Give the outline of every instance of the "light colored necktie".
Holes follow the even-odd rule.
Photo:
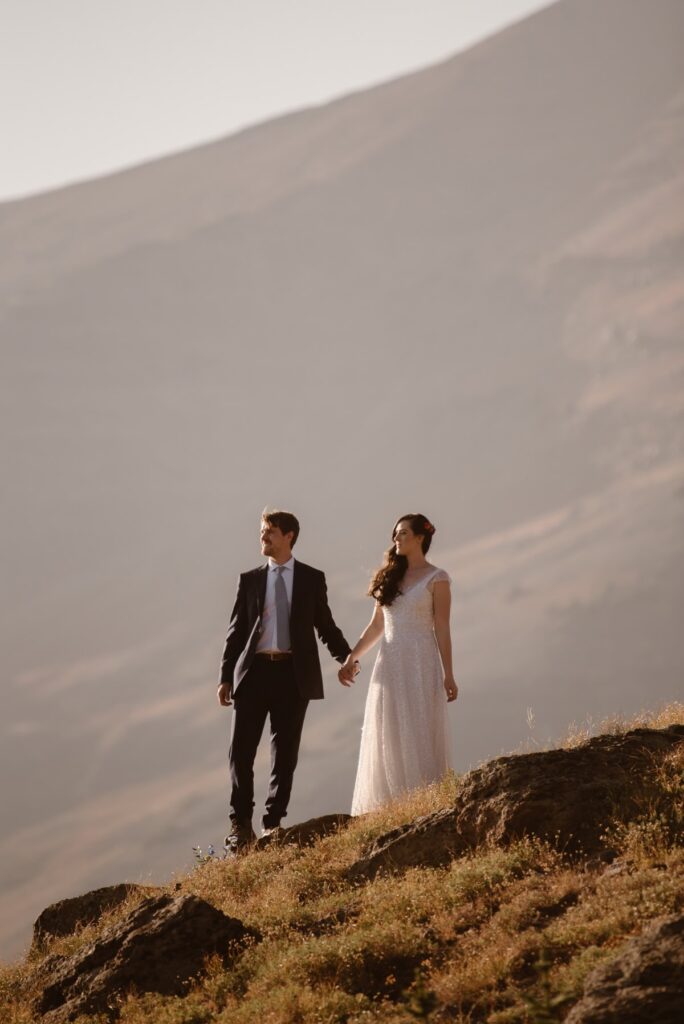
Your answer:
[[[278,649],[281,651],[290,651],[290,645],[289,609],[286,586],[283,578],[284,566],[278,566],[276,570],[275,593],[276,617],[276,636]]]

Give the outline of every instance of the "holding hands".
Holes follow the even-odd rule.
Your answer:
[[[338,678],[341,684],[348,687],[354,682],[356,676],[360,670],[360,664],[358,660],[353,659],[352,655],[350,654],[338,672]]]
[[[341,684],[348,687],[355,681],[355,677],[360,671],[359,657],[364,655],[380,638],[384,630],[384,617],[381,605],[376,601],[372,618],[358,642],[350,652],[338,673],[338,678]]]

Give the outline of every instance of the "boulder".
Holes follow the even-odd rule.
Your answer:
[[[193,977],[201,971],[205,956],[218,952],[227,962],[238,954],[242,943],[250,937],[256,941],[260,938],[258,933],[194,895],[161,895],[145,899],[121,921],[106,930],[96,940],[69,957],[53,956],[38,970],[42,991],[35,1004],[35,1010],[47,1021],[56,1023],[73,1020],[80,1014],[105,1013],[111,1020],[118,1016],[117,997],[132,989],[142,992],[156,992],[169,995],[183,993]]]
[[[457,812],[451,807],[420,817],[411,822],[382,834],[375,841],[366,855],[352,865],[346,873],[349,880],[371,879],[383,868],[397,870],[414,866],[439,866],[465,851],[467,847],[457,831]]]
[[[586,979],[583,996],[565,1019],[565,1024],[673,1024],[682,1020],[684,1005],[684,914],[675,914],[653,920],[639,936],[628,941],[618,956],[598,966]]]
[[[503,846],[526,835],[540,836],[571,854],[582,856],[612,856],[603,836],[604,828],[615,815],[627,822],[643,812],[645,799],[656,790],[655,769],[659,761],[684,740],[684,725],[674,725],[662,730],[641,728],[623,734],[598,736],[577,747],[498,757],[465,775],[453,806],[428,815],[379,836],[367,853],[348,870],[350,879],[372,878],[381,868],[399,869],[417,865],[437,866],[488,841]]]
[[[262,849],[273,844],[284,845],[309,845],[317,840],[330,834],[345,826],[351,819],[351,815],[339,813],[316,817],[290,827],[280,829],[276,832],[259,838],[255,844],[257,849]]]
[[[41,949],[47,940],[54,937],[72,934],[77,928],[97,921],[103,913],[114,908],[124,902],[133,892],[142,896],[150,896],[161,891],[158,887],[141,885],[133,883],[121,883],[92,890],[79,896],[67,898],[50,905],[44,909],[34,923],[32,949],[37,950]]]

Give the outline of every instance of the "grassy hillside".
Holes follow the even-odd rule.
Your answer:
[[[231,971],[224,970],[218,958],[209,959],[206,973],[184,997],[130,996],[123,1001],[120,1019],[127,1024],[171,1024],[360,1021],[408,1022],[417,1020],[530,1024],[560,1021],[581,992],[586,973],[654,917],[684,908],[684,851],[682,843],[683,744],[659,768],[657,799],[644,807],[642,816],[628,825],[614,825],[621,855],[609,865],[595,861],[581,865],[532,837],[503,850],[489,845],[439,868],[414,868],[399,876],[381,875],[372,882],[349,884],[344,873],[374,838],[395,826],[452,803],[460,783],[455,775],[379,812],[353,820],[348,828],[309,847],[271,847],[234,861],[206,858],[190,874],[169,880],[168,889],[194,893],[262,932],[263,941],[248,948]],[[0,977],[0,1020],[17,1024],[35,1020],[29,1004],[40,983],[40,965],[45,952],[67,954],[88,942],[132,907],[135,898],[77,934],[52,941],[47,951],[3,968]],[[672,704],[634,720],[601,722],[600,731],[620,732],[643,724],[659,728],[684,721],[684,705]],[[558,745],[573,746],[587,738],[575,731]],[[103,1022],[104,1016],[77,1019]]]

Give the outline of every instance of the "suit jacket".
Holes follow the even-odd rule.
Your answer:
[[[323,572],[295,559],[290,614],[290,635],[295,679],[302,696],[312,699],[324,698],[321,669],[315,631],[337,661],[344,662],[351,649],[341,631],[335,623],[328,604],[326,579]],[[236,694],[253,661],[260,631],[265,598],[268,568],[268,564],[240,574],[235,602],[231,616],[221,664],[220,682],[229,684],[232,697]]]

